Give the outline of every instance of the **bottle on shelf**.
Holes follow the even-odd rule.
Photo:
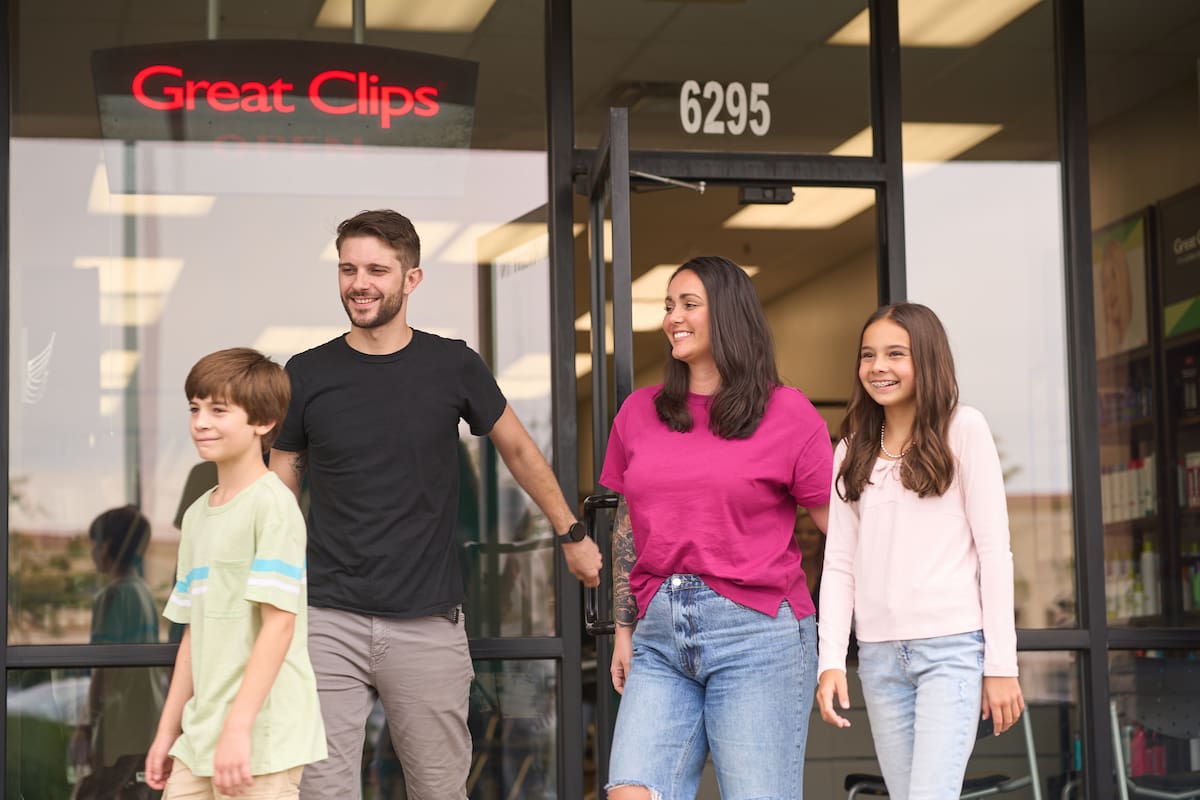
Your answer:
[[[1143,547],[1140,559],[1140,577],[1144,595],[1143,604],[1143,615],[1155,615],[1161,613],[1161,597],[1159,575],[1159,556],[1153,548],[1153,544],[1148,537],[1143,543]]]

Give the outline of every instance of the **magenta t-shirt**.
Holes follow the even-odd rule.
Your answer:
[[[815,613],[793,534],[796,506],[815,507],[829,504],[833,452],[825,423],[807,398],[796,388],[775,388],[758,429],[749,439],[731,440],[719,438],[708,429],[708,396],[689,394],[688,405],[695,423],[688,433],[673,432],[658,418],[654,403],[660,385],[637,390],[626,399],[613,424],[600,483],[625,496],[629,507],[637,557],[629,581],[641,616],[664,580],[672,574],[697,574],[708,586],[730,600],[774,617],[785,597],[798,619]]]

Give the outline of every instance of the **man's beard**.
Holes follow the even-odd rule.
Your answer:
[[[353,301],[355,295],[343,296],[343,306],[353,326],[364,329],[376,328],[387,324],[399,314],[403,308],[404,296],[402,292],[391,295],[386,295],[381,298],[374,316],[368,319],[356,318]]]

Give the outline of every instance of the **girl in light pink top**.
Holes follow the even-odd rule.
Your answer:
[[[859,671],[878,760],[890,795],[897,800],[958,799],[980,716],[992,720],[997,735],[1013,725],[1025,708],[1017,677],[1012,561],[1002,471],[988,425],[977,409],[959,405],[952,355],[944,329],[935,314],[923,305],[905,303],[881,308],[869,317],[861,335],[858,375],[834,457],[834,480],[820,599],[818,703],[823,720],[842,728],[851,724],[836,710],[849,708],[845,658],[853,615],[859,647]]]

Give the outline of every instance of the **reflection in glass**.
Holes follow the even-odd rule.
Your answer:
[[[1070,627],[1076,625],[1070,462],[1061,187],[1055,95],[1054,30],[1050,2],[1005,4],[990,30],[950,45],[913,41],[901,51],[905,117],[902,130],[905,165],[905,219],[907,299],[931,306],[944,321],[954,352],[962,402],[982,410],[991,425],[1004,469],[1014,559],[1016,620],[1021,628]],[[902,33],[919,14],[914,4],[899,4]]]
[[[354,144],[355,136],[331,135],[350,117],[328,118],[320,129],[295,130],[285,116],[229,112],[202,131],[186,125],[163,141],[104,139],[90,59],[93,51],[121,45],[147,45],[147,59],[171,54],[170,41],[208,46],[206,22],[215,21],[217,39],[273,39],[258,50],[271,79],[287,70],[280,53],[306,50],[314,63],[353,50],[344,16],[307,4],[236,3],[220,8],[220,20],[206,20],[205,7],[147,8],[133,17],[81,0],[20,2],[13,30],[21,55],[14,61],[10,191],[20,198],[7,221],[10,261],[9,544],[10,644],[89,642],[92,598],[104,583],[91,564],[87,525],[101,510],[133,504],[151,523],[141,572],[158,609],[172,586],[177,541],[176,510],[212,484],[189,442],[181,388],[186,368],[204,353],[235,345],[253,346],[280,361],[345,332],[346,319],[336,296],[334,226],[362,208],[393,207],[413,219],[423,242],[424,279],[412,302],[410,321],[423,330],[463,340],[489,358],[516,409],[547,453],[550,449],[549,418],[533,409],[548,402],[548,268],[517,270],[522,246],[545,235],[546,171],[541,11],[513,0],[495,0],[450,30],[432,36],[413,18],[368,17],[368,45],[469,60],[478,72],[467,147]],[[479,609],[509,607],[486,635],[545,633],[552,629],[551,574],[545,554],[480,554],[481,542],[514,543],[543,535],[505,473],[490,468],[480,443],[465,437],[462,468],[477,496],[460,502],[462,562]],[[492,335],[488,305],[514,295],[480,296],[481,274],[502,284],[514,272],[525,306]],[[64,46],[62,19],[72,18],[72,35]],[[186,133],[208,141],[176,141]]]
[[[158,797],[137,779],[144,765],[146,751],[156,728],[168,681],[165,668],[105,668],[88,671],[50,670],[9,671],[5,796],[44,800]]]
[[[1198,651],[1136,651],[1110,653],[1111,702],[1114,730],[1114,754],[1119,774],[1125,778],[1129,797],[1175,797],[1187,794],[1189,790],[1200,790],[1200,660]]]

